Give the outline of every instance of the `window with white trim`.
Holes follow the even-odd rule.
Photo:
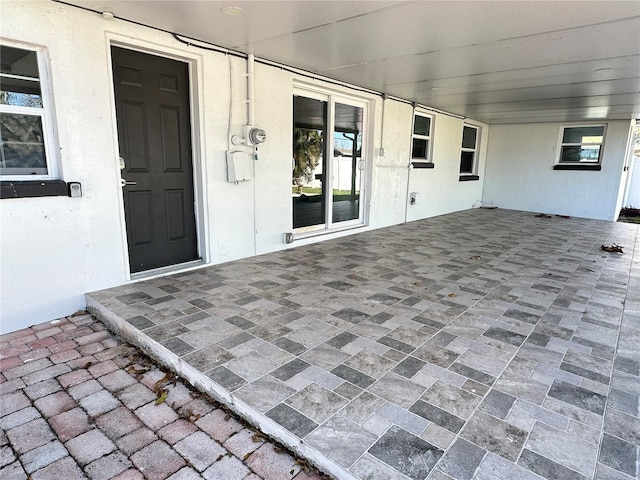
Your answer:
[[[460,161],[460,167],[459,171],[460,175],[460,180],[477,180],[477,167],[478,139],[480,131],[479,127],[468,125],[463,125],[463,131]]]
[[[557,167],[575,167],[579,169],[582,167],[591,167],[600,166],[606,130],[606,125],[600,124],[598,125],[589,125],[567,126],[561,127],[560,138],[560,145],[557,163]]]
[[[433,168],[433,162],[431,157],[432,147],[431,136],[432,138],[433,117],[420,113],[415,113],[413,121],[412,140],[412,146],[411,161],[414,168]]]
[[[51,146],[52,138],[51,119],[46,91],[44,59],[40,50],[1,44],[0,50],[0,174],[3,180],[31,180],[53,178],[57,173],[52,158],[54,150]]]

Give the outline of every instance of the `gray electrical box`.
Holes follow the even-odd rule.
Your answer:
[[[252,161],[250,156],[248,153],[239,151],[227,151],[227,162],[228,182],[233,183],[238,183],[251,180],[251,171]]]

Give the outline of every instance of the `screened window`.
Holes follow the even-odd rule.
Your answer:
[[[412,137],[412,163],[414,166],[422,166],[422,164],[432,164],[431,153],[431,136],[433,120],[432,117],[425,115],[416,113],[414,117]]]
[[[586,164],[596,165],[600,163],[605,134],[605,125],[589,125],[585,126],[578,126],[562,127],[561,136],[561,141],[558,164],[575,164],[579,165]]]
[[[468,177],[476,179],[475,177],[477,169],[477,150],[478,144],[479,128],[474,126],[464,125],[461,149],[460,166],[459,170],[461,179],[464,177]]]
[[[49,144],[50,135],[42,82],[42,66],[38,51],[25,49],[0,44],[0,174],[4,177],[13,176],[48,177],[52,175]]]

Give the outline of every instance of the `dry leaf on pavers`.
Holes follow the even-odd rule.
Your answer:
[[[479,255],[475,255],[468,258],[471,260],[478,260],[482,257]]]
[[[571,216],[567,215],[563,215],[557,214],[555,216],[560,218],[567,219],[571,219]]]
[[[551,217],[553,216],[549,215],[542,213],[541,213],[536,215],[535,216],[535,217],[540,218],[553,218]]]
[[[192,422],[195,422],[201,418],[203,416],[200,414],[195,414],[190,408],[185,406],[180,409],[178,413],[184,418]]]
[[[136,376],[140,376],[148,371],[148,369],[143,367],[144,368],[138,368],[134,365],[129,365],[125,370],[129,373]]]
[[[312,470],[312,468],[306,460],[300,459],[296,459],[294,463],[294,466],[299,465],[305,473],[309,474]],[[293,474],[294,470],[291,470],[292,474]]]
[[[176,382],[175,375],[171,373],[166,373],[164,377],[163,377],[154,384],[153,390],[156,394],[161,395],[164,390],[164,387],[171,383],[175,384]]]
[[[601,250],[605,251],[610,252],[624,253],[623,250],[624,247],[614,243],[615,244],[613,244],[609,246],[601,245]]]
[[[252,436],[251,438],[254,443],[257,443],[264,442],[266,439],[265,435],[259,432],[255,432]]]
[[[448,297],[453,298],[457,297],[458,296],[454,293],[451,293],[447,295]]]

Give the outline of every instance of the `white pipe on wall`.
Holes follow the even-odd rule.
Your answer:
[[[254,85],[254,54],[250,53],[247,58],[247,93],[248,115],[248,126],[255,126],[255,108]]]

